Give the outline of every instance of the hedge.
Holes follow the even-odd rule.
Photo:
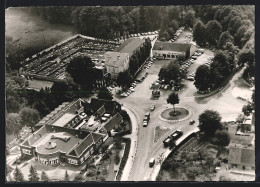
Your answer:
[[[126,164],[129,154],[131,142],[131,139],[127,138],[123,138],[123,141],[126,143],[125,148],[124,154],[121,161],[119,168],[118,175],[117,173],[116,180],[119,181],[120,181],[122,174],[122,172]]]

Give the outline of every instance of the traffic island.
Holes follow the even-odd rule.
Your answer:
[[[193,112],[190,108],[178,105],[174,107],[176,108],[175,109],[173,108],[166,107],[166,110],[165,107],[159,112],[158,118],[163,121],[171,123],[176,122],[180,122],[186,120],[191,117],[191,116]]]

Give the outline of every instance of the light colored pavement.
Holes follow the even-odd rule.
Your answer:
[[[163,144],[162,141],[171,133],[178,129],[182,130],[184,133],[183,137],[192,132],[197,128],[199,115],[207,109],[210,109],[218,111],[222,117],[222,121],[230,121],[235,120],[238,114],[241,113],[242,108],[245,103],[233,97],[231,93],[235,85],[234,81],[240,76],[242,72],[237,73],[232,79],[226,88],[212,96],[201,98],[195,98],[196,93],[196,89],[193,81],[184,80],[185,87],[179,92],[180,102],[179,104],[191,108],[194,112],[191,118],[181,122],[175,123],[169,123],[161,121],[157,116],[161,107],[168,107],[166,100],[168,96],[172,91],[168,90],[161,90],[161,97],[157,100],[151,100],[151,91],[149,88],[152,82],[156,80],[160,67],[169,63],[167,60],[155,60],[155,61],[149,70],[149,74],[144,81],[136,86],[134,93],[125,98],[117,98],[115,99],[134,110],[134,112],[138,115],[137,122],[139,126],[137,151],[128,180],[129,181],[141,181],[149,179],[154,180],[158,169],[149,168],[149,160],[152,158],[158,158],[161,153],[166,154],[167,149],[163,148]],[[157,142],[153,143],[154,133],[154,128],[159,125],[168,128],[172,129],[167,133]],[[213,56],[212,52],[205,50],[204,54],[200,56],[189,69],[189,74],[195,71],[197,67],[205,62],[208,56]],[[156,109],[151,114],[151,119],[147,127],[142,127],[142,122],[145,112],[149,111],[151,104],[155,104]],[[189,125],[188,123],[190,119],[193,119],[197,122],[193,125]]]
[[[126,111],[128,114],[130,118],[132,126],[132,133],[129,135],[125,136],[123,136],[131,139],[130,151],[129,152],[128,159],[122,173],[121,180],[122,181],[127,181],[129,177],[136,154],[137,147],[138,141],[138,128],[137,119],[137,115],[132,112],[131,109],[130,109],[125,106],[121,108]]]

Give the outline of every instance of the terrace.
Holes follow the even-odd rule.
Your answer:
[[[37,77],[42,79],[49,78],[53,79],[62,80],[65,78],[65,74],[66,66],[71,60],[77,56],[82,55],[86,55],[90,57],[96,65],[97,68],[104,68],[104,53],[107,51],[113,51],[118,45],[118,44],[111,42],[84,36],[82,35],[77,35],[75,36],[47,49],[28,58],[23,62],[23,69],[33,76],[37,76]]]

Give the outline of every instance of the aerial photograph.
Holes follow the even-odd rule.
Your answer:
[[[5,131],[5,183],[56,182],[155,181],[255,181],[256,176],[255,171],[255,5],[179,5],[157,6],[37,6],[9,7],[5,9]]]

